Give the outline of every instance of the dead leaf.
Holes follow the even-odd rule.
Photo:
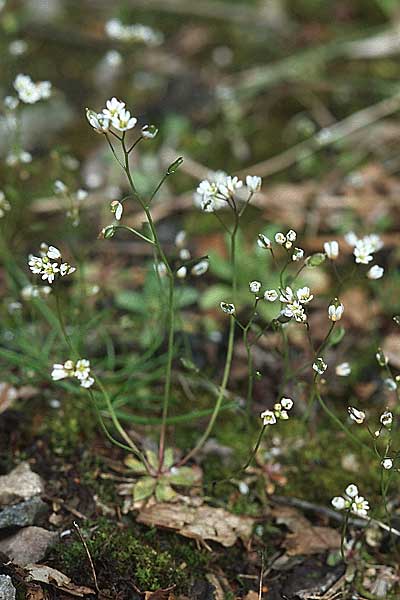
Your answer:
[[[56,586],[59,590],[64,591],[74,596],[81,597],[86,595],[95,594],[94,590],[85,586],[79,586],[74,584],[68,576],[57,570],[46,565],[34,564],[29,564],[24,568],[27,572],[26,581],[34,581],[48,584]]]
[[[321,553],[331,549],[336,549],[340,547],[341,537],[338,531],[329,527],[313,526],[310,521],[303,516],[299,511],[294,508],[288,507],[277,507],[272,510],[272,513],[275,518],[277,523],[286,525],[292,533],[288,534],[284,543],[288,556],[307,555]]]
[[[17,399],[18,395],[17,389],[9,384],[10,383],[0,382],[0,414],[1,414],[10,408],[16,399]]]
[[[137,517],[137,521],[145,524],[174,530],[181,535],[198,540],[213,540],[227,547],[232,546],[239,538],[244,541],[248,540],[251,536],[255,519],[246,516],[234,515],[221,508],[216,508],[206,505],[195,507],[176,504],[157,503],[141,510]]]
[[[151,592],[149,591],[145,592],[145,596],[144,600],[174,600],[174,596],[171,592],[175,587],[175,585],[165,589],[159,589],[155,591]]]
[[[260,600],[260,597],[258,593],[254,591],[249,591],[246,595],[244,599],[245,600]]]

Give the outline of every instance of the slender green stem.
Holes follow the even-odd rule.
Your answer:
[[[133,228],[130,227],[122,224],[113,225],[115,229],[123,229],[128,231],[132,233],[144,241],[153,245],[155,244],[155,242],[149,238],[145,236]]]

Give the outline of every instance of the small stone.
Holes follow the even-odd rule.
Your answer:
[[[21,529],[16,533],[0,540],[0,551],[5,554],[18,565],[23,567],[30,563],[38,563],[45,557],[47,550],[58,540],[58,534],[55,532],[51,532],[39,527],[32,526]]]
[[[47,509],[47,505],[38,497],[37,496],[15,505],[9,506],[0,511],[0,530],[9,527],[24,527],[36,524],[45,513]]]
[[[16,590],[14,586],[11,579],[8,575],[0,575],[0,600],[15,600],[16,596]]]
[[[40,495],[44,492],[44,486],[40,476],[31,470],[29,463],[25,462],[22,462],[8,474],[4,476],[0,476],[0,506],[5,506],[19,502]]]

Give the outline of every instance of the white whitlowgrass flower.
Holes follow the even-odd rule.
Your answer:
[[[13,111],[18,107],[19,103],[19,101],[17,97],[13,96],[6,96],[3,101],[4,107],[9,110]]]
[[[289,398],[282,398],[280,402],[280,403],[285,410],[290,410],[293,406],[293,400]]]
[[[197,276],[201,276],[206,273],[209,267],[209,261],[204,259],[200,261],[192,267],[191,272],[192,275]]]
[[[369,264],[373,259],[371,252],[371,248],[369,244],[365,244],[363,240],[358,240],[355,247],[353,253],[355,257],[355,262],[361,264]]]
[[[262,181],[261,177],[248,175],[247,177],[246,175],[246,186],[251,193],[255,193],[261,190]]]
[[[328,367],[327,366],[322,357],[318,357],[312,366],[313,370],[317,372],[320,375],[324,374]]]
[[[296,294],[297,296],[298,301],[302,304],[306,304],[310,302],[313,298],[314,297],[309,287],[305,286],[305,287],[299,289]]]
[[[232,315],[235,313],[235,305],[231,303],[229,303],[221,302],[220,305],[221,310],[226,313]]]
[[[29,300],[37,298],[44,298],[48,296],[52,292],[52,288],[49,286],[38,286],[28,285],[23,287],[21,291],[21,295],[24,300]]]
[[[155,265],[155,267],[157,272],[160,278],[166,276],[167,272],[167,268],[164,262],[160,262]]]
[[[222,171],[217,171],[210,174],[210,178],[201,181],[194,195],[194,203],[205,212],[213,212],[227,206],[227,197],[223,195],[221,189],[226,189],[226,182],[228,178],[227,174]]]
[[[90,361],[86,359],[79,359],[76,363],[75,367],[74,374],[79,380],[83,380],[88,378],[90,374]]]
[[[54,262],[55,263],[47,262],[45,264],[44,262],[41,272],[41,276],[42,280],[47,280],[49,284],[53,283],[54,280],[56,276],[60,271],[60,269],[58,263]]]
[[[123,109],[125,109],[125,102],[123,102],[114,97],[106,101],[106,108],[102,110],[103,115],[111,121],[113,118],[118,116]]]
[[[386,388],[391,391],[395,391],[397,389],[397,385],[396,381],[392,378],[388,377],[390,378],[385,378],[383,382]]]
[[[51,82],[46,81],[34,83],[29,75],[19,74],[14,81],[14,87],[18,94],[19,100],[27,104],[33,104],[43,99],[49,98],[51,94]]]
[[[295,246],[292,256],[292,260],[295,262],[297,262],[303,259],[304,257],[304,250],[300,248],[296,247]]]
[[[261,288],[261,282],[257,281],[253,281],[249,283],[249,288],[251,293],[258,294]]]
[[[367,517],[369,509],[370,509],[368,501],[362,496],[358,496],[356,497],[355,497],[351,505],[351,512],[356,515],[360,517]]]
[[[29,255],[28,260],[28,264],[32,272],[41,276],[42,280],[47,280],[49,284],[52,284],[58,274],[62,277],[73,273],[76,269],[67,263],[62,261],[61,252],[55,247],[42,243],[41,248],[40,257]]]
[[[281,245],[285,244],[286,240],[286,238],[284,234],[280,232],[279,232],[275,234],[274,238],[276,243],[277,243],[280,245]]]
[[[357,486],[354,484],[349,484],[346,488],[345,493],[349,498],[353,498],[357,497],[359,493],[358,490]]]
[[[258,236],[257,243],[258,247],[262,248],[263,249],[271,249],[272,244],[270,239],[266,236],[263,234],[259,234]]]
[[[88,388],[92,386],[95,380],[90,375],[90,361],[86,359],[79,359],[75,364],[72,360],[68,360],[63,364],[54,364],[51,374],[52,379],[56,381],[71,377],[76,377],[80,383],[81,387]]]
[[[346,500],[341,496],[337,496],[333,498],[332,497],[331,503],[336,510],[344,510],[346,507]]]
[[[176,275],[178,278],[183,279],[186,277],[187,273],[187,268],[186,266],[182,266],[177,270]]]
[[[191,256],[190,250],[186,248],[182,248],[179,252],[179,258],[184,261],[186,261],[190,260]]]
[[[291,241],[289,242],[294,242],[296,239],[297,235],[295,231],[291,229],[291,230],[288,231],[286,235],[286,240]]]
[[[335,371],[337,376],[345,377],[351,374],[351,368],[349,363],[347,362],[343,362],[336,366]]]
[[[380,417],[380,421],[384,427],[390,428],[392,424],[393,420],[393,415],[391,411],[385,411]]]
[[[324,249],[325,253],[330,260],[335,260],[338,258],[339,254],[339,245],[337,241],[333,240],[334,241],[325,242],[324,245]]]
[[[347,510],[358,516],[366,518],[370,509],[368,501],[363,497],[359,495],[358,489],[355,484],[351,484],[346,488],[344,497],[340,496],[334,497],[331,501],[332,505],[338,510]]]
[[[132,129],[136,125],[137,121],[136,117],[131,117],[131,113],[127,110],[123,109],[122,108],[116,116],[112,118],[111,123],[113,127],[119,131],[123,132]]]
[[[55,193],[60,194],[65,193],[68,191],[68,187],[67,186],[64,182],[60,180],[56,180],[54,183],[54,189]]]
[[[307,320],[307,316],[301,303],[297,301],[293,301],[293,302],[286,304],[285,308],[280,312],[285,316],[291,318],[293,317],[297,322],[304,322]]]
[[[384,469],[389,470],[393,467],[393,460],[390,458],[385,458],[381,461],[381,465]]]
[[[74,361],[68,360],[63,364],[53,364],[53,369],[51,373],[51,376],[54,381],[62,380],[68,377],[74,377],[74,370],[75,366]]]
[[[328,311],[328,315],[330,320],[334,322],[339,321],[342,317],[344,310],[344,305],[341,303],[337,305],[333,304],[329,306]]]
[[[242,188],[243,182],[236,176],[232,177],[228,175],[225,180],[219,184],[218,188],[220,193],[222,197],[228,200],[233,197],[238,190]]]
[[[106,22],[105,27],[105,31],[108,37],[123,42],[141,42],[151,46],[156,46],[162,43],[163,37],[162,33],[151,28],[151,27],[141,24],[124,25],[119,19],[115,18]]]
[[[180,230],[176,235],[175,238],[175,245],[177,248],[181,248],[185,246],[187,236],[185,231],[184,230]]]
[[[144,139],[153,139],[157,136],[158,132],[158,128],[153,125],[144,125],[141,129],[141,134]]]
[[[288,286],[284,289],[286,290],[281,290],[280,298],[279,298],[281,302],[286,303],[290,303],[294,301],[295,299],[295,295],[292,289]]]
[[[368,270],[367,275],[367,277],[372,280],[376,280],[382,278],[382,277],[384,273],[384,268],[379,266],[380,265],[374,265]]]
[[[264,294],[264,298],[266,301],[273,302],[277,300],[279,296],[277,291],[273,289],[269,290],[266,290]]]
[[[115,218],[118,222],[122,217],[123,211],[123,205],[120,201],[115,200],[113,201],[112,201],[110,206],[111,212],[115,214]]]
[[[274,425],[277,421],[276,417],[273,411],[269,410],[265,410],[265,411],[261,413],[261,418],[263,422],[263,424],[267,426],[270,425]]]
[[[366,416],[364,411],[358,410],[357,408],[353,407],[348,407],[348,411],[350,419],[354,421],[354,422],[358,424],[362,424],[364,421]]]
[[[110,119],[105,116],[105,115],[101,113],[97,113],[94,111],[86,108],[86,116],[88,121],[91,126],[97,133],[102,134],[107,133],[109,129],[110,123]]]

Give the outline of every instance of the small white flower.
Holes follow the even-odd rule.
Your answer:
[[[281,403],[275,403],[274,406],[274,413],[277,419],[286,420],[288,420],[289,416],[286,410],[285,411]]]
[[[297,235],[295,231],[291,229],[291,230],[288,231],[286,235],[286,239],[291,242],[294,242],[296,239]]]
[[[299,289],[296,294],[299,302],[302,304],[306,304],[310,302],[313,298],[314,297],[309,287],[305,286],[305,287]]]
[[[296,247],[295,246],[292,256],[292,260],[295,262],[297,262],[303,259],[304,257],[304,250],[300,248]]]
[[[325,253],[329,259],[334,260],[338,259],[339,253],[339,246],[338,242],[333,240],[334,241],[325,242],[324,245],[324,249]]]
[[[390,428],[392,424],[393,420],[393,415],[391,411],[386,411],[381,415],[380,419],[380,423],[381,421],[382,425],[388,428]]]
[[[285,410],[290,410],[293,406],[293,400],[289,398],[282,398],[280,402],[280,403]]]
[[[265,410],[265,411],[261,413],[261,419],[263,420],[263,424],[266,425],[274,425],[277,421],[276,417],[273,411],[269,410]]]
[[[379,348],[376,354],[376,359],[379,365],[379,366],[383,367],[388,364],[388,358],[385,354],[381,348]]]
[[[185,278],[187,274],[187,270],[186,266],[182,266],[177,270],[176,275],[178,278],[183,279]]]
[[[312,367],[314,371],[315,371],[320,375],[322,375],[327,369],[327,365],[324,361],[323,358],[319,357],[320,358],[317,358]]]
[[[86,359],[79,359],[77,362],[75,367],[74,374],[79,380],[83,380],[88,378],[90,374],[90,361]]]
[[[381,278],[383,276],[384,272],[384,268],[383,268],[378,265],[374,265],[369,269],[367,273],[367,277],[372,280],[376,280]]]
[[[120,201],[115,200],[113,201],[112,201],[110,206],[111,210],[115,215],[115,218],[118,222],[122,217],[123,211],[123,205]]]
[[[66,193],[68,190],[68,188],[64,182],[60,180],[56,180],[54,183],[54,189],[55,193]]]
[[[258,236],[257,243],[258,247],[262,248],[263,249],[271,249],[272,244],[270,239],[266,236],[263,234],[259,234]]]
[[[341,302],[340,304],[336,305],[333,304],[329,306],[328,311],[328,315],[330,320],[334,322],[339,321],[342,317],[344,310],[344,306]]]
[[[236,191],[242,188],[243,183],[237,176],[231,177],[232,176],[227,176],[224,181],[218,185],[218,190],[222,197],[228,200],[235,195]]]
[[[51,259],[57,259],[61,258],[61,252],[55,247],[50,245],[47,250],[47,257]]]
[[[337,497],[332,498],[331,503],[336,510],[342,510],[346,508],[346,501],[343,497],[339,496],[335,496]]]
[[[104,116],[110,120],[119,115],[125,108],[125,102],[123,102],[114,97],[106,101],[106,108],[102,111]]]
[[[264,294],[264,299],[270,302],[273,302],[277,300],[278,298],[278,293],[276,290],[272,289],[270,290],[266,290]]]
[[[280,232],[279,232],[275,234],[274,238],[276,243],[277,243],[280,245],[281,245],[285,244],[286,240],[286,238],[284,234]]]
[[[381,462],[382,467],[387,470],[390,470],[393,466],[393,460],[389,458],[384,458]]]
[[[166,276],[167,272],[167,268],[164,262],[160,262],[155,265],[155,267],[157,272],[160,278]]]
[[[54,281],[56,274],[61,271],[60,270],[58,264],[58,263],[45,262],[42,269],[41,274],[43,280],[48,280],[49,284],[50,284]]]
[[[81,387],[87,388],[91,387],[94,383],[94,378],[90,377],[85,378],[87,379],[82,379],[80,382]]]
[[[351,419],[358,424],[362,424],[364,421],[366,416],[364,411],[359,410],[354,407],[348,407],[348,411],[350,418]]]
[[[350,498],[354,498],[358,496],[358,489],[356,485],[354,484],[349,484],[346,489],[345,491],[346,495]]]
[[[195,276],[200,276],[206,273],[209,267],[209,261],[207,260],[202,260],[193,266],[191,270],[191,274]]]
[[[257,281],[253,281],[249,283],[249,288],[251,293],[258,294],[261,288],[261,282]]]
[[[53,364],[53,369],[51,373],[51,376],[53,380],[57,381],[68,377],[72,377],[74,374],[74,368],[75,366],[72,360],[68,360],[63,364]]]
[[[12,111],[16,109],[19,104],[19,99],[14,96],[6,96],[3,101],[5,108]]]
[[[357,496],[354,500],[351,505],[351,512],[361,517],[367,517],[369,509],[370,509],[368,501],[363,497],[361,496]]]
[[[284,289],[286,290],[281,290],[280,301],[284,303],[291,303],[295,300],[295,296],[293,290],[288,286]]]
[[[186,248],[182,248],[179,252],[179,258],[184,261],[186,261],[190,260],[191,256],[191,255],[190,251]]]
[[[100,134],[105,133],[109,130],[110,121],[105,115],[101,113],[97,113],[90,109],[86,108],[86,117],[88,121],[91,126],[96,132]]]
[[[186,232],[183,230],[182,230],[178,232],[175,237],[175,244],[177,248],[182,248],[186,242]]]
[[[34,274],[40,274],[43,268],[43,260],[42,258],[31,255],[29,255],[29,259],[28,264],[31,270]]]
[[[114,128],[120,131],[126,131],[132,129],[136,125],[137,121],[136,117],[131,117],[129,110],[122,109],[112,120],[111,122]]]
[[[292,303],[288,303],[285,307],[280,313],[287,317],[292,317],[298,322],[304,322],[307,320],[307,316],[301,303],[297,301],[293,301]]]
[[[248,175],[247,177],[246,175],[246,185],[248,189],[251,193],[255,193],[261,190],[262,181],[261,177]]]
[[[60,266],[60,274],[63,278],[66,275],[68,275],[73,273],[77,270],[75,269],[77,268],[73,267],[67,263],[62,263]]]
[[[144,125],[141,130],[141,134],[144,139],[153,139],[157,136],[158,132],[158,128],[154,126],[150,125]]]
[[[351,368],[349,363],[348,362],[344,362],[337,365],[335,370],[336,374],[336,375],[344,377],[350,375],[351,371]]]
[[[229,303],[221,302],[220,305],[221,310],[226,313],[231,315],[235,313],[235,305],[231,303]]]
[[[361,264],[367,264],[373,260],[371,244],[367,243],[363,240],[358,240],[354,248],[353,253],[355,257],[355,262]]]

